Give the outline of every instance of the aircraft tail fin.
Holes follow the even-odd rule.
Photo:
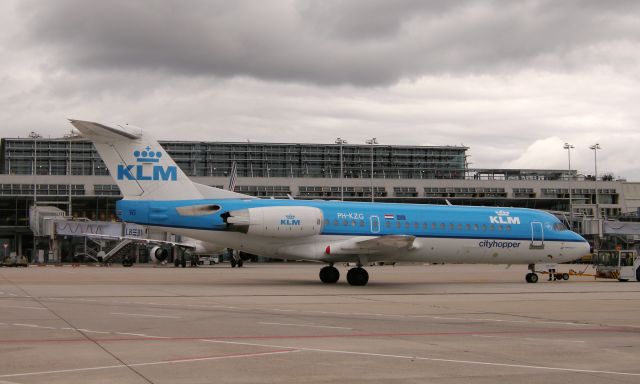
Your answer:
[[[187,177],[166,152],[152,136],[138,128],[127,125],[108,126],[100,123],[77,120],[70,120],[71,124],[80,132],[81,136],[92,141],[95,147],[121,191],[125,199],[158,200],[181,200],[211,198],[229,198],[246,196],[219,189],[208,189],[207,196],[203,196],[201,189]]]

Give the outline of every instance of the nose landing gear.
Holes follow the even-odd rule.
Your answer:
[[[527,273],[525,277],[526,282],[529,283],[537,283],[539,279],[537,274],[535,272],[535,266],[534,264],[530,264],[529,263],[528,268],[531,272]]]

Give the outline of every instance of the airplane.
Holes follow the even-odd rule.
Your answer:
[[[162,230],[249,253],[279,259],[314,261],[327,264],[320,269],[319,277],[324,284],[336,283],[341,276],[334,263],[356,263],[348,272],[346,279],[351,286],[365,286],[369,280],[368,272],[362,267],[372,262],[396,262],[514,264],[528,265],[527,282],[534,283],[538,281],[535,264],[553,264],[577,260],[591,251],[588,242],[578,234],[567,229],[558,218],[544,211],[520,208],[302,200],[261,199],[196,183],[188,178],[153,137],[139,128],[128,125],[107,125],[91,121],[69,120],[84,138],[91,140],[124,196],[116,204],[117,215],[122,221],[157,227]]]

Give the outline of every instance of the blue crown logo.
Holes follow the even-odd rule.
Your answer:
[[[496,211],[496,213],[498,216],[510,216],[510,212],[503,210],[500,210]]]
[[[289,214],[285,216],[287,220],[288,219],[290,220],[295,219],[295,215],[291,214]]]
[[[142,163],[155,163],[159,162],[163,154],[159,151],[152,151],[150,146],[148,146],[141,151],[136,149],[133,154],[137,162]]]

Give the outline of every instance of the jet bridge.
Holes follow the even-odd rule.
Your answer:
[[[160,240],[165,240],[169,235],[165,232],[158,231],[149,233],[146,227],[130,223],[102,221],[93,221],[85,219],[73,219],[67,216],[65,211],[51,206],[35,206],[30,208],[30,226],[34,236],[34,242],[38,249],[34,253],[32,260],[37,263],[48,262],[73,262],[84,261],[106,263],[126,255],[132,260],[144,258],[146,254],[144,247],[140,248],[133,238]]]

